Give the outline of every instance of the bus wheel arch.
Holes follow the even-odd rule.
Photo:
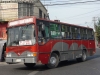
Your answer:
[[[83,49],[83,52],[84,50],[87,54],[87,49]]]
[[[60,59],[60,55],[59,51],[53,51],[50,56],[48,63],[48,64],[45,65],[49,68],[56,68],[58,66]]]

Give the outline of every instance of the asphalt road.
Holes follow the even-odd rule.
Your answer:
[[[83,62],[78,62],[74,60],[70,61],[66,62],[68,61],[61,62],[57,68],[52,69],[48,69],[43,65],[38,65],[31,69],[26,68],[23,64],[9,64],[11,65],[5,64],[0,64],[0,75],[100,75],[100,49],[97,49],[97,51],[95,55],[91,57],[88,57],[87,61]]]

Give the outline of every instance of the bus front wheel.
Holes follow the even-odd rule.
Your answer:
[[[50,58],[48,64],[45,65],[49,68],[54,68],[58,66],[59,62],[59,57],[56,53],[52,53]]]
[[[25,66],[29,68],[32,68],[37,64],[33,63],[24,63]]]

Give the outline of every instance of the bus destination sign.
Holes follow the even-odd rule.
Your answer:
[[[11,26],[15,26],[23,24],[32,23],[33,22],[33,18],[26,18],[28,19],[23,19],[15,21],[9,22],[8,26],[11,27]]]

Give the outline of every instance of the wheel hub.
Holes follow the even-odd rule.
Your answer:
[[[85,61],[86,57],[86,54],[84,52],[83,54],[83,58]]]
[[[50,59],[50,63],[53,64],[55,64],[57,60],[55,57],[51,57]]]

